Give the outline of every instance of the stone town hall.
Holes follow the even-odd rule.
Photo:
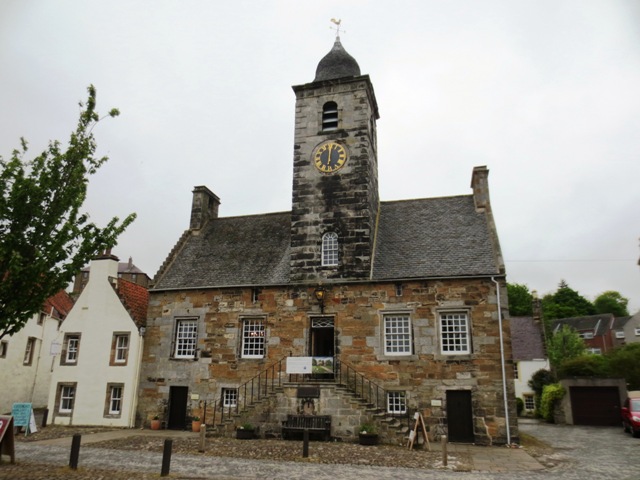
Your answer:
[[[319,62],[313,82],[292,87],[296,97],[292,203],[291,211],[235,217],[219,217],[220,199],[205,186],[195,186],[189,226],[157,273],[151,292],[141,376],[139,414],[145,424],[157,413],[169,428],[183,428],[191,415],[203,417],[209,429],[231,430],[240,423],[252,422],[262,435],[277,435],[287,414],[331,415],[331,437],[347,440],[356,437],[361,422],[376,422],[385,442],[401,443],[415,412],[421,413],[432,432],[448,433],[450,440],[487,444],[504,443],[517,435],[509,328],[502,316],[507,310],[505,270],[491,209],[486,167],[473,168],[470,195],[400,201],[379,201],[377,133],[378,106],[371,80],[344,49],[338,36],[331,51]]]

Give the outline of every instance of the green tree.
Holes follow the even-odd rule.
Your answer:
[[[576,291],[570,288],[566,282],[562,279],[556,292],[552,294],[545,295],[542,299],[542,305],[543,317],[547,331],[549,334],[550,320],[557,319],[592,315],[596,313],[595,308],[591,302],[582,296]]]
[[[618,378],[624,378],[627,384],[628,390],[640,390],[640,343],[630,343],[615,349],[605,355],[605,357],[608,361],[609,374],[613,377]]]
[[[518,284],[513,284],[507,283],[509,312],[511,316],[531,316],[533,313],[533,296],[526,285]]]
[[[50,142],[46,150],[30,161],[24,159],[27,149],[27,142],[21,138],[21,149],[13,151],[11,159],[7,161],[0,157],[0,274],[0,338],[18,332],[31,317],[41,309],[45,299],[66,287],[74,275],[92,258],[102,251],[115,245],[117,238],[134,219],[136,214],[131,214],[121,222],[115,216],[103,229],[90,222],[88,214],[79,212],[86,198],[88,176],[95,173],[108,157],[95,158],[96,143],[92,131],[100,119],[96,109],[96,89],[90,85],[86,104],[82,104],[77,128],[71,133],[68,145],[64,149],[58,141]],[[107,116],[114,117],[120,113],[114,108]]]
[[[541,397],[545,386],[552,384],[556,381],[554,374],[550,371],[546,369],[540,369],[533,374],[531,378],[528,382],[528,386],[534,391],[535,396],[534,402],[536,406],[536,415],[539,416],[540,414],[539,410],[541,403]]]
[[[628,316],[629,314],[627,307],[629,300],[616,291],[606,291],[597,296],[594,302],[594,306],[597,314],[611,313],[616,317]]]
[[[547,343],[547,354],[552,367],[556,369],[565,361],[584,355],[586,348],[584,342],[580,337],[577,332],[567,325],[563,325],[560,329],[550,337]]]

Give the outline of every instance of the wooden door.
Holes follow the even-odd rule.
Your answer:
[[[183,430],[186,428],[187,418],[186,420],[187,411],[188,387],[174,386],[170,386],[169,407],[169,415],[167,428],[177,430]]]
[[[473,419],[471,395],[471,391],[465,390],[448,390],[446,393],[446,403],[448,434],[448,440],[452,442],[468,443],[472,443],[475,439],[473,431]]]

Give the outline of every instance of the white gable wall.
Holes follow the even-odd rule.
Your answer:
[[[11,336],[6,336],[1,340],[7,343],[6,357],[0,359],[0,387],[0,414],[11,412],[13,403],[32,403],[34,408],[46,407],[47,403],[53,358],[50,354],[51,341],[57,336],[59,321],[48,315],[43,319],[42,325],[38,325],[39,313],[28,320],[23,329]],[[24,364],[26,347],[29,338],[34,338],[33,350],[30,364]]]
[[[90,279],[67,318],[60,327],[59,341],[63,344],[63,352],[56,359],[49,394],[49,403],[50,417],[53,423],[60,424],[115,426],[130,427],[134,426],[139,369],[142,347],[142,339],[135,324],[121,302],[109,281],[109,277],[117,278],[117,260],[112,257],[106,259],[99,259],[92,262]],[[126,366],[118,365],[110,365],[114,332],[121,334],[129,334],[129,348]],[[64,343],[65,334],[80,333],[80,340],[76,364],[64,364],[66,347]],[[60,413],[60,384],[75,384],[75,398],[72,413]],[[119,415],[108,414],[109,393],[108,384],[119,384],[123,386],[123,395],[121,411]]]
[[[514,379],[515,392],[516,398],[522,398],[524,401],[524,394],[534,395],[534,391],[528,385],[529,381],[538,370],[545,369],[549,370],[549,362],[545,359],[541,359],[539,360],[534,360],[518,361],[518,379]]]

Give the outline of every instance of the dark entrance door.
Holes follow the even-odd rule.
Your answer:
[[[314,361],[314,371],[313,378],[318,379],[333,379],[334,371],[335,340],[334,333],[334,319],[326,317],[311,318],[310,341],[310,355],[313,357],[324,357],[323,360]]]
[[[578,425],[609,426],[617,426],[620,422],[620,399],[618,387],[613,386],[611,387],[570,387],[571,406],[573,415],[573,424]]]
[[[174,386],[170,386],[169,405],[169,415],[167,429],[184,430],[186,426],[188,387]]]
[[[446,392],[447,410],[448,440],[452,442],[471,443],[475,441],[473,430],[473,419],[471,395],[471,391],[465,390],[449,390]]]

